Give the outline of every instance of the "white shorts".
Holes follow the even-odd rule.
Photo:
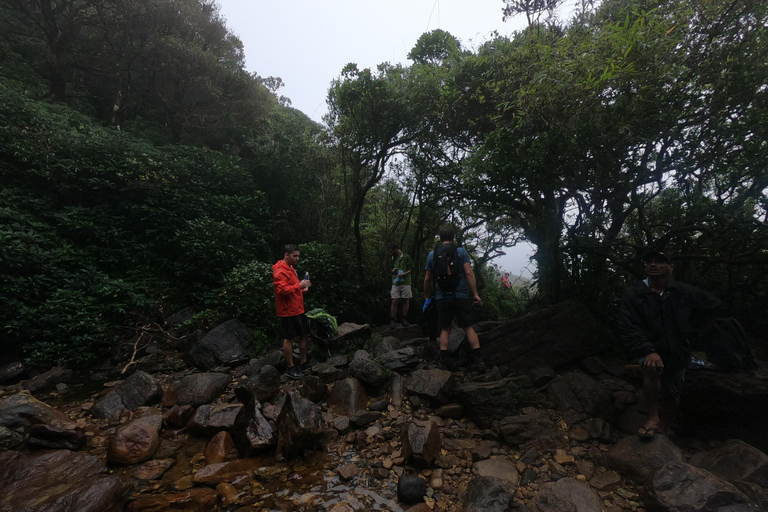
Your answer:
[[[391,290],[391,299],[409,299],[413,297],[412,292],[411,285],[392,285]]]

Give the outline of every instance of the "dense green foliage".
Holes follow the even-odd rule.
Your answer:
[[[409,54],[412,65],[381,64],[374,70],[348,64],[329,88],[327,127],[311,121],[277,93],[283,81],[246,72],[242,42],[229,32],[214,0],[10,0],[0,5],[0,160],[0,321],[6,343],[38,361],[82,361],[102,353],[112,341],[185,305],[198,309],[190,328],[207,328],[233,316],[247,321],[260,346],[277,339],[270,269],[285,243],[302,243],[300,272],[309,271],[314,285],[306,304],[358,322],[386,320],[389,300],[388,246],[396,242],[416,261],[414,311],[420,304],[422,268],[440,227],[449,222],[458,228],[458,242],[471,251],[485,304],[478,319],[506,318],[523,313],[531,301],[550,303],[574,296],[609,322],[624,284],[640,273],[639,256],[651,246],[675,255],[677,276],[723,296],[751,333],[765,330],[764,305],[768,295],[768,3],[756,0],[676,0],[663,4],[641,0],[612,0],[584,4],[567,23],[550,16],[558,1],[499,0],[506,16],[525,13],[530,26],[511,37],[495,37],[472,52],[442,29],[422,35]],[[509,246],[524,239],[536,245],[536,289],[504,290],[492,261]]]

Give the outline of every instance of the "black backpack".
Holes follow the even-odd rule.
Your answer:
[[[463,268],[458,253],[457,248],[452,244],[441,244],[436,245],[434,250],[432,267],[436,285],[445,293],[450,293],[454,292],[460,280],[463,273]]]

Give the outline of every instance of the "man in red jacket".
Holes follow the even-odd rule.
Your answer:
[[[308,320],[305,314],[303,295],[312,284],[308,279],[300,281],[295,267],[301,255],[298,246],[293,244],[287,244],[284,251],[284,258],[273,265],[273,278],[277,316],[281,319],[281,323],[284,340],[282,349],[287,365],[286,376],[295,379],[300,379],[303,375],[301,370],[307,370],[312,366],[307,360],[307,344],[309,332]],[[294,366],[293,349],[293,340],[299,337],[300,365]]]

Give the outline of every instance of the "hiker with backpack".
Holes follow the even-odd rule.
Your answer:
[[[454,245],[454,231],[452,227],[446,226],[439,231],[440,243],[428,254],[425,270],[424,289],[425,301],[431,297],[433,281],[435,285],[434,299],[437,307],[440,334],[439,338],[440,350],[440,365],[442,369],[453,369],[453,362],[449,360],[448,350],[453,318],[457,320],[458,326],[465,331],[471,348],[471,370],[481,372],[486,370],[481,354],[479,339],[473,327],[474,323],[471,305],[482,305],[482,300],[478,294],[476,281],[467,250]]]
[[[405,327],[410,325],[407,320],[409,309],[410,300],[412,297],[411,279],[411,274],[415,266],[410,256],[402,252],[397,245],[392,245],[390,251],[392,258],[391,262],[392,268],[392,277],[390,319],[390,326],[393,328],[397,327],[398,323]],[[400,322],[397,321],[398,304],[402,305],[402,318]]]
[[[309,322],[305,314],[303,294],[307,292],[311,284],[309,279],[300,280],[296,269],[300,256],[299,246],[292,244],[287,244],[284,249],[284,257],[273,265],[273,280],[277,315],[280,319],[284,339],[282,350],[287,365],[286,374],[289,378],[296,379],[303,378],[302,370],[309,370],[311,364],[307,359],[307,346],[309,334]],[[293,342],[294,338],[299,338],[299,348],[300,358],[299,365],[294,365],[293,350]]]
[[[711,312],[722,304],[716,297],[693,286],[675,281],[672,277],[673,266],[669,257],[661,251],[651,251],[643,256],[647,278],[638,282],[626,291],[622,299],[619,322],[619,330],[622,338],[640,359],[639,363],[643,370],[643,389],[649,412],[649,418],[637,434],[642,438],[650,439],[657,433],[667,435],[677,412],[687,367],[691,359],[689,336],[691,315]]]

